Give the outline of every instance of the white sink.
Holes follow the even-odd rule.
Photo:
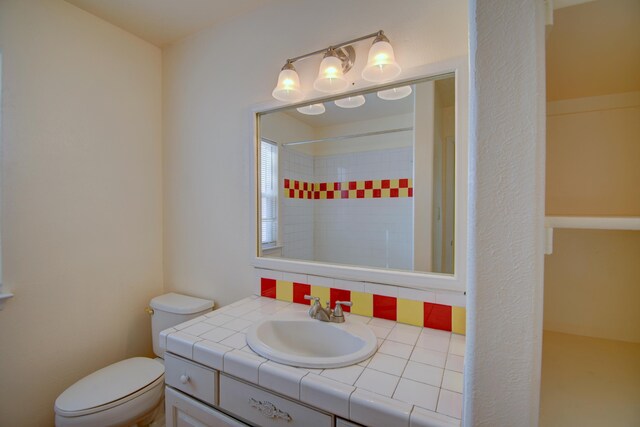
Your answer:
[[[252,326],[247,333],[247,342],[251,349],[262,356],[276,362],[292,366],[312,368],[335,368],[355,364],[366,359],[375,353],[377,349],[377,341],[376,337],[370,328],[364,324],[356,322],[349,322],[348,316],[345,323],[336,323],[324,322],[310,318],[307,313],[289,313],[268,318]]]

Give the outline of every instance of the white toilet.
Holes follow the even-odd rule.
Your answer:
[[[164,382],[164,366],[162,362],[163,351],[159,347],[159,335],[161,331],[211,311],[213,305],[213,301],[170,293],[153,298],[150,303],[152,318],[152,336],[154,353],[161,359],[154,359],[143,357],[135,357],[118,362],[97,371],[83,378],[65,390],[55,401],[55,426],[60,427],[72,426],[79,427],[93,427],[147,425],[163,410]]]

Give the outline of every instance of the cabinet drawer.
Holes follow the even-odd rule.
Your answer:
[[[249,427],[248,425],[241,422],[201,403],[171,388],[167,387],[165,391],[166,423],[166,427],[202,427],[206,426],[217,427]]]
[[[230,377],[220,374],[220,407],[256,425],[268,427],[274,426],[301,427],[333,427],[333,416],[318,411],[301,404],[292,401]]]
[[[217,396],[218,374],[216,371],[195,364],[165,352],[165,383],[188,394],[208,403],[212,405],[217,405]]]

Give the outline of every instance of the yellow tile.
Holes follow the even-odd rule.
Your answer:
[[[389,198],[390,196],[390,189],[382,189],[381,192],[381,197],[385,198]]]
[[[341,197],[341,191],[339,190],[334,190],[334,199],[340,199]]]
[[[424,306],[423,302],[419,301],[409,300],[399,298],[397,301],[397,322],[404,323],[419,326],[423,326],[424,318]]]
[[[408,197],[408,188],[400,188],[399,191],[399,197]]]
[[[364,195],[365,198],[373,198],[373,190],[371,189],[366,189]]]
[[[313,183],[313,190],[315,191],[319,191],[320,185],[319,183]]]
[[[390,188],[399,188],[399,179],[391,179],[390,182]]]
[[[412,188],[413,187],[413,183],[412,178],[409,178],[408,180],[408,184],[409,188]]]
[[[320,199],[324,199],[328,198],[326,196],[327,192],[325,191],[320,191],[319,193],[319,197]]]
[[[357,194],[356,190],[349,190],[349,198],[357,198]]]
[[[276,299],[286,301],[293,302],[293,283],[288,281],[276,280]]]
[[[373,189],[381,189],[381,180],[373,180]]]
[[[369,317],[373,317],[373,294],[369,294],[361,292],[351,291],[351,302],[354,304],[351,308],[351,313]]]
[[[360,189],[360,190],[364,189],[365,186],[364,181],[357,181],[356,185],[356,189]]]
[[[312,296],[320,298],[320,302],[323,308],[324,307],[325,307],[327,301],[330,301],[330,288],[312,285],[311,288],[311,294]]]
[[[466,309],[463,307],[457,307],[453,306],[452,309],[452,332],[457,334],[466,335]]]

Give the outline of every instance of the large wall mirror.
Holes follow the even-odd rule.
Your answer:
[[[307,265],[353,267],[359,271],[378,270],[454,276],[457,268],[457,216],[456,195],[459,184],[456,114],[456,75],[452,73],[406,81],[394,86],[389,85],[339,98],[334,97],[311,104],[280,108],[257,113],[257,198],[258,210],[257,254],[259,260],[283,260],[303,262]]]

